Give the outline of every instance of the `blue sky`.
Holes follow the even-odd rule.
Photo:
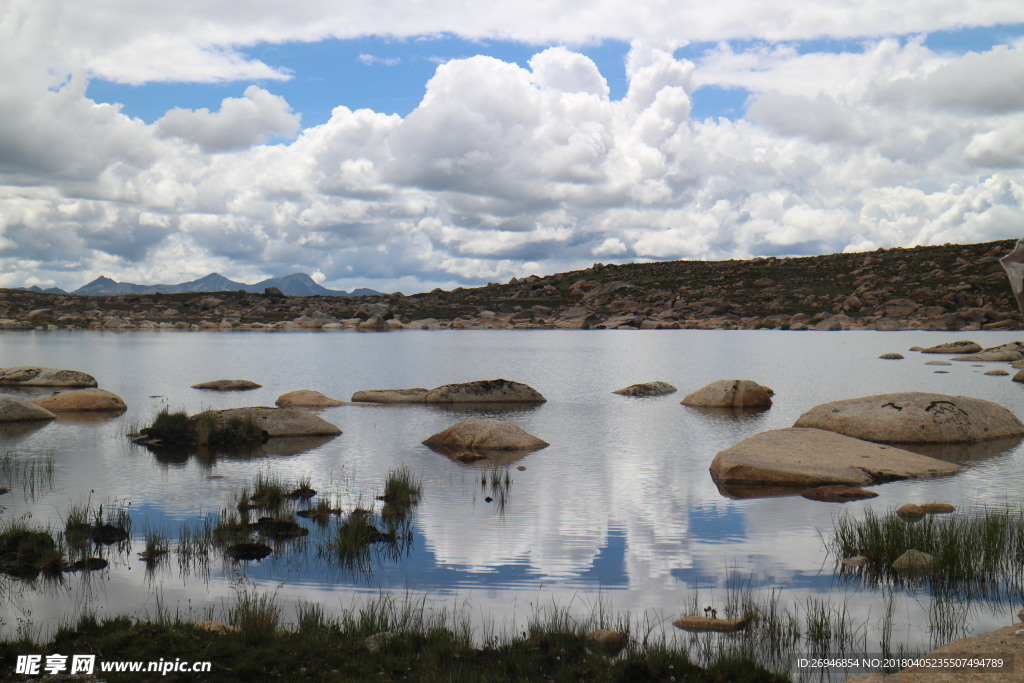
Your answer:
[[[0,19],[0,91],[0,285],[75,288],[99,276],[141,283],[190,281],[214,271],[246,283],[302,271],[333,290],[360,287],[409,293],[582,268],[600,262],[783,256],[1018,237],[1024,221],[1024,6],[1017,0],[816,2],[813,12],[796,0],[722,0],[714,4],[651,0],[608,0],[581,11],[569,0],[498,2],[466,10],[441,0],[294,0],[285,6],[226,0],[168,5],[157,15],[132,0],[12,0]]]

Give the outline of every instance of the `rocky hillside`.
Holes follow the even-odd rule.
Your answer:
[[[0,289],[0,329],[59,328],[297,329],[301,328],[385,330],[406,328],[501,329],[515,328],[626,329],[911,329],[943,330],[1022,329],[1024,323],[998,259],[1012,249],[1014,240],[969,245],[949,245],[794,258],[760,258],[744,261],[681,261],[620,265],[596,265],[585,270],[516,279],[506,283],[405,296],[401,294],[344,298],[328,296],[297,297],[239,292],[86,296]]]

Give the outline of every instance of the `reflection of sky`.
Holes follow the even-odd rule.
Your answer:
[[[407,556],[375,559],[371,575],[352,576],[315,551],[329,540],[311,523],[305,554],[291,551],[248,566],[213,561],[209,581],[180,575],[174,562],[148,579],[132,553],[94,579],[68,578],[75,600],[23,591],[18,599],[40,619],[55,618],[70,605],[100,605],[133,613],[151,607],[155,593],[173,604],[221,604],[233,596],[229,582],[242,576],[277,591],[286,600],[313,599],[335,607],[343,596],[382,589],[462,596],[498,611],[543,592],[572,595],[606,591],[631,610],[673,609],[687,589],[722,589],[730,572],[750,577],[752,587],[841,596],[851,589],[838,583],[818,531],[827,532],[835,515],[937,500],[964,506],[1012,501],[1024,480],[1018,447],[974,461],[956,478],[882,485],[877,500],[845,505],[818,503],[795,497],[732,500],[721,496],[706,471],[715,453],[759,431],[788,426],[805,410],[823,401],[900,390],[928,390],[990,398],[1024,415],[1024,397],[1008,379],[983,376],[984,368],[955,363],[948,375],[935,375],[916,353],[897,363],[877,360],[878,354],[951,340],[937,333],[627,332],[407,332],[384,335],[329,334],[29,333],[0,336],[0,354],[10,366],[36,364],[85,370],[129,403],[128,415],[98,422],[57,421],[28,431],[0,434],[0,448],[27,457],[52,456],[56,467],[54,490],[26,503],[17,491],[4,497],[5,515],[60,525],[70,503],[130,501],[136,536],[153,527],[175,536],[183,521],[218,512],[261,468],[292,482],[307,475],[315,488],[337,500],[343,509],[372,504],[388,471],[405,464],[424,480],[424,495],[413,522],[414,538]],[[129,443],[123,434],[146,421],[161,407],[198,409],[272,404],[285,391],[308,387],[345,400],[358,389],[412,387],[500,377],[526,382],[548,396],[548,403],[504,415],[552,445],[521,458],[508,471],[512,480],[501,502],[479,479],[491,474],[486,465],[462,466],[421,445],[422,439],[469,415],[417,406],[339,407],[319,413],[345,432],[305,452],[202,461],[194,456],[165,460]],[[715,379],[750,378],[774,388],[777,402],[769,411],[739,418],[680,407],[681,396]],[[613,389],[658,378],[680,387],[677,394],[647,400],[611,395]],[[191,390],[191,383],[222,377],[254,379],[265,386],[252,392],[220,394]],[[972,333],[986,347],[1012,340],[1013,333]]]

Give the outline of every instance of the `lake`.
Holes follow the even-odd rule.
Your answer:
[[[60,528],[72,504],[125,505],[132,517],[132,549],[105,548],[110,567],[99,572],[66,575],[62,585],[1,577],[3,629],[9,634],[28,623],[41,634],[82,612],[155,616],[158,607],[218,618],[240,589],[276,593],[290,620],[299,601],[317,601],[330,613],[386,591],[421,597],[442,609],[461,604],[479,625],[516,629],[541,606],[555,604],[585,613],[601,605],[669,621],[686,613],[696,589],[702,603],[721,601],[728,582],[740,578],[755,591],[776,591],[794,605],[813,595],[840,604],[864,624],[868,652],[879,652],[877,631],[886,608],[892,609],[893,640],[924,650],[934,644],[928,621],[934,607],[926,590],[901,590],[894,608],[882,592],[840,576],[822,541],[837,515],[889,510],[907,502],[942,501],[963,507],[1019,505],[1024,479],[1020,445],[954,449],[948,457],[967,463],[966,471],[952,478],[878,485],[879,498],[839,506],[791,496],[737,500],[722,496],[707,471],[714,454],[760,431],[790,426],[802,412],[825,401],[898,391],[925,391],[989,398],[1024,416],[1024,386],[983,372],[1006,364],[926,366],[939,357],[907,350],[968,337],[987,347],[1015,340],[1019,332],[529,331],[406,331],[390,333],[15,332],[0,334],[0,366],[37,365],[86,371],[128,403],[129,411],[121,417],[63,417],[51,423],[3,430],[1,450],[20,460],[53,458],[53,486],[30,495],[17,488],[0,498],[3,519],[25,518]],[[256,563],[216,559],[202,571],[180,567],[173,553],[150,572],[136,556],[147,528],[177,538],[181,525],[220,511],[261,471],[293,482],[303,478],[346,510],[375,504],[388,472],[407,465],[422,481],[422,498],[411,519],[412,540],[397,553],[376,552],[357,571],[320,550],[329,532],[306,520],[313,533]],[[313,443],[275,443],[250,457],[154,453],[126,437],[164,407],[189,410],[267,404],[289,390],[313,389],[346,401],[359,389],[421,387],[500,377],[530,384],[549,399],[542,405],[495,413],[432,408],[425,405],[341,406],[318,412],[345,433]],[[462,419],[482,416],[509,419],[552,445],[510,463],[457,463],[420,444],[425,438]],[[680,406],[682,396],[716,379],[749,378],[776,390],[771,409],[741,416]],[[975,601],[960,608],[958,630],[978,633],[1013,623],[1019,604]],[[611,394],[618,387],[660,379],[679,387],[677,394],[640,400]],[[192,383],[221,378],[246,378],[264,385],[255,391],[218,393],[190,389]],[[45,395],[49,390],[4,389],[10,393]],[[879,360],[885,352],[901,352],[906,360]]]

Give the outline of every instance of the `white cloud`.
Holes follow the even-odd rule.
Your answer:
[[[356,58],[358,62],[366,66],[380,65],[387,66],[397,66],[403,61],[398,57],[381,57],[366,53],[361,53]]]
[[[324,125],[300,130],[299,114],[268,85],[248,87],[241,98],[225,98],[218,111],[173,109],[152,126],[125,116],[116,106],[98,105],[84,95],[90,73],[124,81],[287,78],[282,69],[250,60],[241,49],[253,43],[381,33],[382,10],[354,2],[340,15],[315,2],[292,3],[287,13],[253,7],[242,13],[227,4],[172,5],[158,19],[125,0],[109,0],[104,4],[14,0],[0,17],[0,67],[11,76],[0,83],[0,264],[7,284],[29,278],[73,288],[103,272],[122,280],[171,280],[217,270],[238,278],[318,270],[329,287],[427,288],[588,266],[596,258],[726,258],[927,243],[968,242],[1017,236],[1024,217],[1024,44],[959,56],[931,52],[921,40],[870,40],[855,54],[804,53],[784,44],[757,43],[742,50],[724,44],[696,61],[675,59],[672,48],[691,40],[751,35],[773,40],[824,34],[847,36],[1024,19],[1019,3],[864,4],[853,14],[845,3],[792,12],[783,3],[706,6],[700,15],[678,3],[645,2],[613,17],[599,9],[584,18],[552,6],[499,5],[471,16],[453,13],[443,3],[399,15],[387,32],[397,36],[445,31],[473,37],[506,37],[566,43],[598,36],[631,38],[625,98],[610,100],[608,82],[590,59],[566,47],[540,48],[525,66],[481,56],[445,61],[428,82],[420,105],[406,117],[337,107]],[[752,93],[745,118],[694,122],[692,100],[701,86],[742,87]]]

